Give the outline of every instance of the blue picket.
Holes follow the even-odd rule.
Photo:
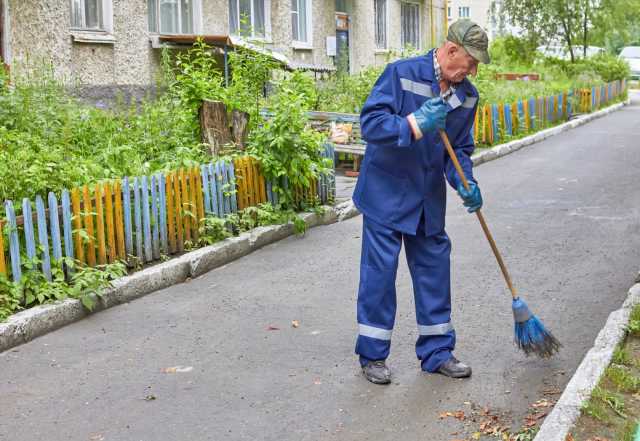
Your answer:
[[[201,174],[202,184],[204,199],[204,209],[207,214],[212,213],[210,193],[209,184],[209,178],[207,169],[207,165],[201,165]]]
[[[158,209],[158,187],[158,180],[154,174],[151,178],[151,216],[152,238],[152,249],[153,259],[160,259],[160,241],[159,232]]]
[[[596,86],[592,87],[591,100],[591,110],[593,111],[596,107]]]
[[[572,108],[573,92],[574,91],[570,90],[567,95],[567,120],[569,120],[572,116]]]
[[[125,177],[122,182],[123,211],[125,240],[125,249],[127,255],[134,255],[133,244],[132,222],[131,205],[131,198],[129,181],[128,177]]]
[[[59,261],[62,259],[62,250],[61,241],[57,199],[54,193],[50,192],[48,195],[48,200],[49,216],[50,220],[49,224],[52,243],[52,255],[54,260]]]
[[[513,129],[511,110],[511,106],[506,104],[504,105],[505,123],[505,130],[507,135],[511,136],[513,133],[512,129]]]
[[[214,166],[211,162],[208,166],[208,171],[210,191],[212,207],[212,213],[221,218],[221,214],[219,210],[217,186],[217,181]]]
[[[164,254],[169,254],[168,245],[167,222],[166,203],[166,179],[164,174],[159,174],[159,195],[160,199],[159,208],[159,213],[161,248]]]
[[[564,103],[564,99],[563,94],[559,94],[558,97],[558,111],[557,118],[561,120],[563,120],[565,117],[563,110]]]
[[[141,206],[143,226],[143,237],[145,260],[148,261],[153,261],[152,249],[151,232],[149,208],[149,192],[147,176],[143,176],[141,179],[141,190],[142,194],[141,201]]]
[[[26,247],[27,256],[30,261],[36,257],[36,247],[34,231],[33,218],[31,206],[29,199],[25,198],[24,197],[22,206],[23,220],[24,231]]]
[[[62,217],[63,223],[64,245],[65,256],[69,258],[74,259],[74,250],[72,237],[72,215],[70,197],[68,190],[63,190],[62,195]]]
[[[21,278],[21,263],[19,242],[15,212],[12,201],[5,201],[5,207],[6,215],[9,228],[9,248],[11,261],[12,275],[14,282],[20,282]]]
[[[220,217],[223,217],[225,213],[224,208],[223,182],[222,179],[222,170],[221,161],[217,161],[215,165],[215,176],[217,196],[218,206],[218,212]]]
[[[142,216],[140,206],[140,196],[139,179],[134,177],[134,183],[133,187],[134,195],[134,211],[135,233],[136,255],[141,262],[144,262],[143,247],[142,220]]]
[[[38,195],[36,199],[37,229],[38,227],[38,241],[42,251],[42,270],[48,281],[52,281],[51,270],[51,263],[47,230],[46,213],[44,203],[42,198]]]
[[[229,176],[231,187],[231,191],[232,193],[230,197],[231,203],[231,210],[234,214],[238,211],[237,204],[237,200],[236,181],[234,165],[233,161],[229,161]]]
[[[536,102],[535,98],[531,98],[528,100],[529,106],[528,104],[529,109],[530,129],[532,130],[536,128],[537,126],[537,118],[536,109],[535,104],[536,106]]]
[[[499,128],[499,113],[498,108],[496,104],[491,105],[492,113],[492,127],[494,135],[494,141],[498,141],[500,139]]]
[[[525,128],[525,123],[524,106],[522,101],[518,101],[517,104],[518,119],[519,125],[519,131],[523,133],[526,129]]]

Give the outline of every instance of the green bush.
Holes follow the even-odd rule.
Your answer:
[[[602,82],[609,82],[617,80],[621,80],[629,77],[630,73],[629,65],[624,61],[617,58],[616,56],[608,54],[601,54],[596,56],[577,60],[573,63],[562,60],[552,61],[561,66],[568,76],[578,78],[588,76],[597,76]]]
[[[322,157],[322,143],[325,136],[308,127],[305,104],[309,99],[308,95],[299,90],[302,73],[296,71],[289,78],[279,81],[275,88],[276,92],[270,98],[267,105],[267,110],[270,116],[250,134],[248,152],[260,160],[263,173],[268,181],[274,183],[273,190],[278,193],[281,206],[286,209],[295,209],[302,208],[294,196],[294,189],[299,188],[309,188],[312,179],[327,171],[328,161]],[[285,178],[288,185],[282,185]]]

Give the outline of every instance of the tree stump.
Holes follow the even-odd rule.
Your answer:
[[[232,132],[234,140],[236,144],[239,149],[244,150],[245,148],[249,122],[250,116],[247,112],[239,111],[241,110],[234,109],[232,112]]]
[[[227,113],[227,108],[223,102],[217,101],[204,100],[200,109],[200,122],[202,142],[209,145],[210,155],[217,156],[223,146],[233,141],[229,127],[229,123]]]

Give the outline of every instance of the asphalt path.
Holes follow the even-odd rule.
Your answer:
[[[485,200],[484,213],[521,294],[564,345],[559,355],[549,361],[526,357],[514,347],[509,294],[475,217],[464,212],[455,193],[449,192],[447,229],[452,239],[453,317],[458,337],[457,356],[475,369],[471,380],[455,380],[420,372],[413,347],[417,333],[409,272],[403,257],[398,275],[398,312],[389,362],[395,378],[391,386],[373,386],[362,377],[353,351],[357,329],[355,315],[362,217],[310,230],[305,237],[285,239],[196,279],[94,315],[0,355],[0,440],[126,440],[412,440],[445,441],[468,438],[490,414],[516,431],[537,401],[543,410],[568,381],[611,312],[621,304],[640,267],[640,106],[635,105],[475,169]],[[458,419],[441,413],[462,411]]]

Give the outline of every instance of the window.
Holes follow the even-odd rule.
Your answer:
[[[291,14],[292,20],[292,35],[294,42],[303,43],[306,45],[311,45],[311,0],[292,0]]]
[[[449,7],[451,6],[447,7],[447,14],[448,18],[451,18],[451,7]]]
[[[161,34],[192,34],[196,33],[197,18],[200,17],[200,5],[199,0],[148,0],[149,16],[149,28],[151,32],[157,32]]]
[[[470,16],[470,7],[459,7],[459,18],[469,18]]]
[[[335,0],[335,11],[337,12],[341,12],[346,13],[347,11],[347,9],[346,0]]]
[[[375,34],[376,48],[381,49],[387,49],[387,25],[386,0],[374,0],[375,20]]]
[[[72,0],[71,17],[71,26],[78,29],[101,30],[105,30],[104,19],[103,0]]]
[[[403,47],[410,46],[416,49],[420,49],[420,20],[419,5],[417,4],[401,2],[401,39]]]
[[[234,35],[240,35],[255,38],[265,38],[268,36],[269,14],[269,0],[229,0],[230,33]]]

